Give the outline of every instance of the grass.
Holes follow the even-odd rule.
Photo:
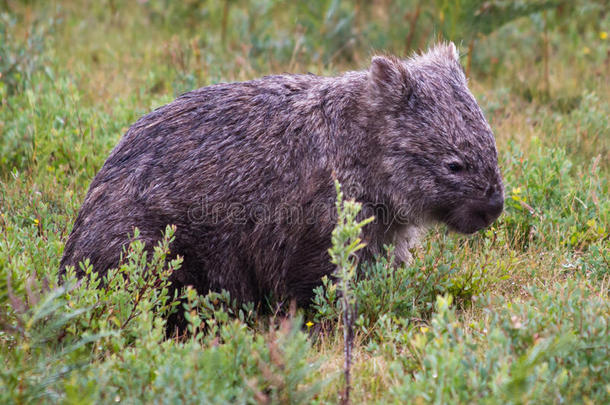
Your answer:
[[[506,211],[495,225],[471,237],[454,235],[441,226],[429,230],[411,265],[392,269],[389,254],[362,268],[349,287],[359,309],[354,322],[351,374],[352,403],[607,403],[610,399],[609,203],[610,85],[610,17],[602,1],[565,2],[480,31],[460,25],[460,3],[468,10],[477,1],[428,4],[406,0],[285,2],[281,1],[116,1],[26,2],[0,1],[0,342],[0,403],[93,403],[339,403],[343,392],[343,322],[337,286],[329,283],[318,290],[312,310],[293,310],[290,317],[257,315],[251,304],[242,306],[223,293],[200,297],[187,290],[191,337],[165,339],[163,315],[172,305],[163,284],[171,269],[163,265],[173,230],[151,258],[135,243],[109,287],[100,288],[97,281],[59,286],[57,272],[63,247],[89,183],[121,135],[140,116],[186,91],[220,81],[244,80],[282,71],[328,74],[367,67],[371,55],[380,50],[401,55],[436,41],[440,32],[472,51],[470,85],[495,132],[506,189]],[[456,8],[449,27],[444,20]],[[146,263],[156,271],[142,273]]]

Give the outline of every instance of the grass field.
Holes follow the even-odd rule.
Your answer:
[[[564,2],[516,1],[314,0],[310,1],[235,0],[39,1],[0,0],[0,364],[0,403],[338,403],[345,399],[342,307],[334,284],[319,289],[312,309],[298,310],[289,319],[258,315],[252,305],[239,306],[224,293],[200,297],[187,290],[191,334],[189,338],[164,339],[164,314],[172,305],[161,282],[172,269],[164,260],[169,245],[162,245],[148,258],[137,243],[130,246],[128,259],[110,284],[68,282],[60,286],[57,274],[63,247],[89,184],[114,145],[137,118],[186,91],[217,82],[245,80],[283,71],[329,75],[352,69],[366,69],[373,53],[385,52],[404,56],[446,38],[459,44],[472,89],[494,130],[506,187],[505,213],[491,228],[469,237],[453,234],[440,226],[429,230],[410,265],[392,269],[386,256],[361,270],[348,287],[357,304],[350,399],[352,403],[567,403],[610,403],[610,273],[608,176],[610,168],[610,10],[605,0]]]

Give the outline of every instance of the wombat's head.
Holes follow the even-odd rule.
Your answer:
[[[494,136],[480,108],[468,88],[455,46],[451,43],[437,46],[425,54],[404,61],[389,57],[374,56],[368,75],[368,97],[370,119],[381,144],[382,168],[388,181],[384,189],[394,205],[398,207],[400,216],[409,221],[441,221],[458,232],[471,233],[490,225],[503,211],[503,187],[498,165]]]

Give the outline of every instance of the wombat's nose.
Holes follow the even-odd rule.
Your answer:
[[[487,207],[487,211],[488,215],[494,219],[498,217],[502,212],[504,203],[504,199],[503,194],[499,192],[495,192],[488,201]]]

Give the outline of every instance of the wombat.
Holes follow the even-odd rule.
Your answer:
[[[147,247],[152,248],[160,239],[167,224],[177,226],[171,254],[183,256],[183,266],[170,277],[174,288],[191,285],[201,294],[224,289],[241,302],[260,302],[271,296],[307,305],[322,277],[333,273],[328,253],[332,231],[336,223],[334,179],[342,183],[347,194],[363,204],[362,217],[376,215],[376,220],[365,228],[362,236],[367,245],[361,252],[361,260],[370,260],[388,244],[395,244],[397,258],[406,261],[419,229],[433,222],[443,222],[456,232],[471,233],[488,226],[502,213],[504,197],[494,137],[479,106],[469,90],[454,44],[438,44],[426,53],[403,61],[395,57],[374,56],[367,71],[348,72],[337,77],[284,74],[239,83],[217,84],[189,92],[138,120],[125,134],[93,180],[67,242],[61,264],[61,273],[70,265],[82,276],[78,263],[88,257],[95,271],[102,274],[119,263],[123,249],[136,226]]]

